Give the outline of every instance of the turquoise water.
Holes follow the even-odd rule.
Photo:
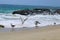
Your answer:
[[[30,9],[35,8],[33,6],[21,5],[12,5],[0,4],[0,13],[10,13],[16,10],[20,10],[29,8]]]
[[[28,9],[39,8],[45,8],[52,9],[50,8],[55,9],[58,7],[54,7],[46,6],[37,6],[25,5],[12,5],[4,4],[0,4],[0,13],[11,13],[16,10]]]
[[[21,8],[14,6],[8,5],[4,6],[5,5],[1,6],[0,7],[0,13],[10,13],[16,10],[20,10]]]

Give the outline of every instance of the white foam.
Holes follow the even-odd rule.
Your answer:
[[[56,22],[56,24],[60,24],[60,15],[38,15],[26,16],[15,14],[17,15],[7,14],[3,14],[1,15],[0,16],[0,25],[4,25],[6,29],[7,28],[12,28],[11,25],[11,24],[15,25],[15,28],[28,27],[34,27],[35,25],[35,21],[39,21],[41,23],[37,25],[41,27],[43,26],[50,25],[55,25],[52,23]],[[23,21],[25,19],[28,18],[24,23],[23,25],[21,19],[21,17]]]

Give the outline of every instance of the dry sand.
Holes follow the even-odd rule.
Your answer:
[[[60,40],[60,25],[55,25],[53,26],[48,26],[43,28],[39,28],[31,30],[25,30],[18,32],[0,32],[0,40]]]

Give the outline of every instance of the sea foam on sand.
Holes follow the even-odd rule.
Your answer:
[[[41,23],[37,25],[40,27],[41,27],[49,25],[54,25],[54,21],[56,24],[60,24],[60,15],[36,15],[26,16],[15,14],[17,15],[7,14],[1,14],[0,17],[0,25],[4,25],[6,29],[7,28],[12,28],[11,25],[11,24],[15,25],[15,28],[28,27],[34,27],[35,25],[35,21],[39,21]],[[27,19],[22,25],[22,22],[25,18],[26,19],[27,17]],[[22,20],[21,19],[22,17]]]

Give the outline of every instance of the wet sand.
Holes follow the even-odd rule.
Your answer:
[[[60,25],[56,25],[52,26],[48,26],[41,28],[34,29],[32,30],[27,30],[29,29],[21,31],[16,32],[18,31],[8,32],[0,32],[0,40],[60,40]]]

